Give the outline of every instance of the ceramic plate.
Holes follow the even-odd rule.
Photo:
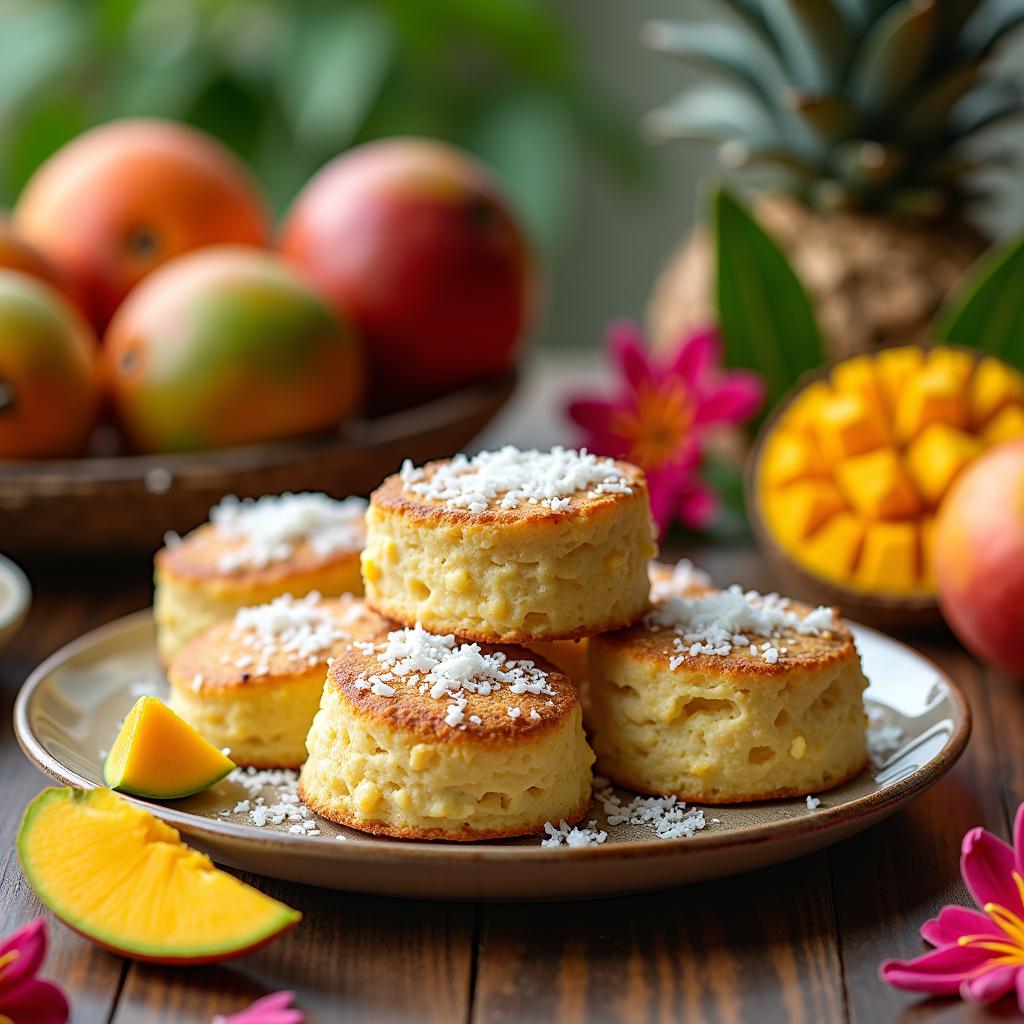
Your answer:
[[[603,845],[545,848],[537,838],[470,844],[425,843],[377,838],[313,819],[318,834],[295,834],[290,829],[311,828],[288,820],[256,827],[247,811],[261,794],[266,805],[288,805],[288,794],[272,786],[258,795],[230,778],[197,797],[166,804],[140,801],[220,863],[260,874],[326,887],[388,895],[436,899],[549,899],[589,897],[673,886],[741,872],[796,857],[847,838],[888,816],[940,778],[957,761],[970,732],[969,710],[961,691],[937,666],[904,645],[868,628],[853,626],[870,686],[866,695],[870,717],[873,765],[852,782],[822,795],[820,806],[811,811],[803,799],[704,809],[708,824],[689,838],[659,839],[643,825],[608,826],[599,810],[592,815],[609,836]],[[140,694],[165,695],[166,685],[155,656],[154,629],[149,612],[140,612],[88,634],[49,657],[28,679],[15,706],[15,728],[25,752],[36,765],[62,783],[85,787],[100,786],[102,761],[123,716]]]
[[[27,613],[31,600],[31,589],[27,579],[21,569],[8,559],[0,555],[0,647],[14,634]]]

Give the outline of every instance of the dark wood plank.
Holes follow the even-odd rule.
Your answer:
[[[349,895],[243,876],[257,887],[303,911],[304,919],[297,928],[255,954],[226,965],[187,969],[169,969],[132,963],[112,1024],[207,1024],[215,1014],[235,1012],[260,996],[279,989],[293,989],[309,1024],[449,1024],[466,1020],[470,998],[475,909],[469,905],[424,903]]]
[[[523,1021],[556,1021],[560,1024],[711,1022],[824,1022],[844,1019],[842,981],[824,855],[818,854],[782,866],[708,884],[647,895],[577,904],[484,907],[473,1024],[511,1024]]]
[[[50,921],[51,948],[44,974],[62,984],[72,999],[75,1024],[106,1024],[113,1009],[125,968],[124,961],[104,952],[66,928],[44,910],[22,875],[14,844],[23,808],[48,782],[23,756],[13,735],[11,711],[16,691],[32,667],[46,655],[86,630],[147,603],[147,579],[137,574],[98,573],[84,580],[53,566],[29,572],[36,596],[28,619],[9,649],[0,652],[0,698],[2,729],[0,736],[0,776],[4,781],[0,822],[0,934],[6,934],[42,914]]]

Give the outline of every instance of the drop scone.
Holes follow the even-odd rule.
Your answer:
[[[288,592],[298,597],[315,590],[326,596],[363,593],[358,561],[365,537],[364,517],[367,504],[361,497],[336,500],[320,493],[301,493],[240,500],[229,496],[211,510],[210,521],[180,539],[174,539],[156,554],[154,607],[158,652],[165,666],[193,638],[236,612],[239,608],[263,603]]]
[[[809,794],[829,789],[859,774],[866,762],[866,722],[862,694],[867,684],[853,640],[832,608],[810,609],[774,595],[763,595],[734,588],[691,598],[670,597],[658,602],[642,622],[628,629],[591,638],[589,645],[588,721],[601,775],[642,793],[673,794],[685,800],[707,803],[730,803]]]
[[[578,822],[590,805],[592,752],[585,739],[578,696],[570,680],[520,647],[463,643],[450,635],[438,636],[415,627],[380,632],[373,642],[357,642],[333,663],[307,740],[308,758],[300,774],[299,795],[316,814],[362,831],[402,838],[462,841],[543,833],[545,822]]]
[[[189,642],[169,665],[170,707],[218,748],[228,748],[232,759],[237,765],[260,768],[299,768],[306,756],[305,738],[319,705],[329,662],[344,652],[350,642],[376,635],[388,624],[359,599],[348,595],[326,601],[315,592],[298,599],[285,594],[267,604],[240,609],[233,618],[221,623]]]
[[[686,558],[673,565],[651,560],[648,565],[651,601],[656,601],[671,596],[688,597],[710,592],[713,588],[710,576]],[[546,641],[535,641],[528,644],[529,648],[553,663],[579,687],[584,705],[584,714],[586,719],[587,704],[585,685],[587,670],[587,638],[574,640]]]
[[[646,481],[642,471],[629,464],[557,447],[549,452],[522,451],[510,447],[468,458],[462,456],[416,468],[407,462],[399,474],[389,477],[371,496],[362,566],[367,602],[382,614],[406,625],[421,623],[427,630],[487,642],[569,639],[627,625],[641,616],[648,606],[647,562],[655,550]]]

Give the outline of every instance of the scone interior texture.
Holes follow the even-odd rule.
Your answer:
[[[632,465],[565,449],[523,452],[509,448],[415,468],[408,464],[373,493],[367,517],[367,542],[362,561],[365,592],[370,606],[396,621],[486,642],[571,639],[633,623],[648,605],[647,561],[655,552],[646,482],[642,472]]]
[[[309,756],[300,775],[301,798],[319,815],[363,831],[397,837],[461,841],[542,833],[545,822],[577,822],[590,806],[592,753],[583,732],[580,705],[572,684],[552,667],[519,648],[463,644],[451,636],[434,636],[417,627],[381,634],[376,645],[356,644],[333,664],[307,742]]]
[[[287,494],[240,501],[229,496],[211,510],[210,522],[156,553],[154,611],[157,628],[158,653],[165,666],[194,637],[231,616],[241,607],[262,604],[286,592],[300,597],[314,590],[329,596],[363,593],[358,557],[365,539],[365,499],[351,497],[340,502],[321,494]]]
[[[866,762],[866,725],[862,695],[867,685],[853,641],[830,608],[812,610],[772,597],[731,590],[690,599],[670,598],[656,605],[645,621],[630,629],[591,639],[589,646],[588,722],[598,759],[598,771],[618,783],[641,792],[676,795],[691,802],[724,803],[802,795],[827,790],[858,774]]]
[[[240,609],[232,619],[219,624],[187,644],[169,666],[170,706],[215,746],[229,749],[235,764],[260,768],[298,768],[306,758],[305,739],[319,704],[329,660],[341,654],[350,642],[379,632],[385,622],[354,596],[322,601],[316,592],[299,599],[284,594],[268,604]]]

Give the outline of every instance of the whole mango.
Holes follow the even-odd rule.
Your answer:
[[[287,216],[281,235],[282,254],[324,293],[341,313],[351,317],[365,342],[370,375],[369,404],[373,411],[389,411],[449,392],[470,382],[500,375],[510,368],[530,317],[534,266],[523,233],[496,184],[480,165],[454,146],[408,137],[369,143],[337,158],[322,169],[298,196]]]
[[[268,245],[271,231],[268,208],[261,191],[245,167],[218,141],[198,130],[182,124],[154,119],[126,119],[103,124],[73,139],[44,162],[29,180],[14,209],[14,226],[18,233],[49,257],[73,282],[88,304],[89,317],[101,331],[129,290],[156,267],[185,252],[215,244]]]
[[[335,428],[354,413],[362,395],[362,363],[355,336],[312,288],[272,253],[234,247],[214,247],[179,258],[154,272],[128,298],[110,323],[102,354],[118,417],[129,440],[141,451],[160,452],[209,449],[306,435]]]
[[[95,335],[79,311],[58,291],[36,278],[20,271],[0,269],[0,459],[21,459],[77,456],[88,440],[98,413],[99,397]]]

